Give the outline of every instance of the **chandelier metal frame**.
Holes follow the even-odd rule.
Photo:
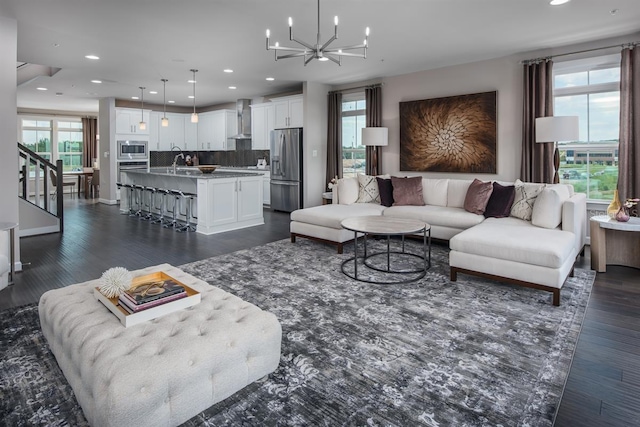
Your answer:
[[[317,40],[315,45],[305,42],[294,37],[293,32],[293,25],[292,18],[289,16],[289,40],[298,43],[304,47],[292,47],[280,46],[277,41],[274,45],[270,45],[270,30],[266,29],[266,49],[275,51],[275,60],[299,57],[303,57],[305,66],[313,59],[324,61],[330,60],[341,66],[342,57],[357,57],[366,59],[368,46],[369,27],[366,27],[365,34],[365,38],[362,44],[330,48],[329,45],[338,38],[338,16],[334,16],[334,35],[327,41],[323,44],[321,43],[320,22],[320,0],[317,0]],[[347,52],[346,51],[362,49],[363,53]],[[293,52],[285,54],[278,54],[278,51]]]

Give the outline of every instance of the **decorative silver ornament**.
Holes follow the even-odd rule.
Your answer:
[[[128,270],[122,267],[116,267],[106,270],[101,277],[101,284],[99,289],[102,294],[109,298],[118,297],[125,291],[130,288],[133,276]]]

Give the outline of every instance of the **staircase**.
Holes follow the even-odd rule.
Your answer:
[[[58,160],[55,165],[18,142],[19,159],[20,163],[19,174],[19,197],[21,201],[19,206],[21,222],[21,236],[57,232],[63,233],[63,164],[62,160]],[[29,225],[34,232],[24,234],[23,219],[28,219]],[[52,185],[50,181],[50,170],[56,174],[56,186]]]

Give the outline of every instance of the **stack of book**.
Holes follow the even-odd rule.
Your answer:
[[[118,301],[125,310],[130,313],[135,313],[173,301],[183,298],[188,296],[184,287],[171,280],[157,280],[136,285],[135,287],[126,291],[118,297]]]

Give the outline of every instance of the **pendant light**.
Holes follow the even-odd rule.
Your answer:
[[[139,87],[141,91],[141,120],[139,123],[139,129],[142,130],[146,130],[146,123],[144,120],[144,91],[145,87]]]
[[[193,80],[192,78],[193,84],[193,112],[191,116],[191,123],[198,123],[198,115],[196,112],[195,106],[196,100],[195,96],[196,80],[195,73],[199,71],[196,69],[192,69],[190,70],[193,74]]]
[[[168,127],[169,125],[169,120],[166,116],[166,85],[167,79],[160,79],[163,83],[163,116],[161,120],[161,126],[164,127]]]

